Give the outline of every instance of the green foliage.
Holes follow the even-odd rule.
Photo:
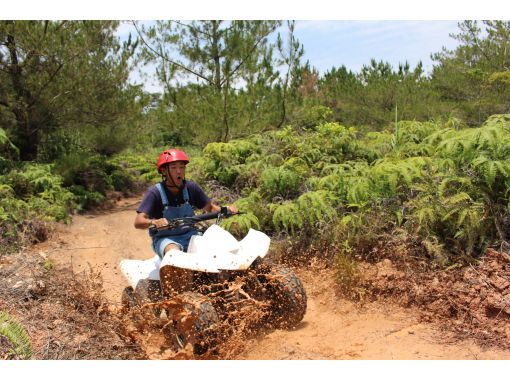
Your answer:
[[[55,164],[55,171],[63,177],[65,186],[70,186],[75,184],[82,186],[87,189],[93,191],[97,191],[104,194],[107,190],[111,188],[111,183],[106,172],[105,162],[103,158],[99,157],[95,157],[84,153],[75,152],[61,157]]]
[[[369,159],[372,161],[378,158],[381,158],[392,151],[394,147],[393,140],[394,142],[394,135],[389,131],[376,132],[370,131],[364,136],[362,140],[361,149],[365,148],[370,155]]]
[[[119,168],[112,171],[110,175],[112,185],[115,190],[120,191],[126,194],[135,187],[135,181],[136,183],[135,177],[128,172],[124,170]]]
[[[478,128],[467,128],[453,118],[446,121],[415,122],[400,121],[398,131],[369,133],[359,138],[356,130],[334,123],[326,123],[302,130],[288,126],[279,130],[237,141],[233,144],[209,144],[204,151],[206,172],[218,179],[220,173],[235,172],[237,190],[246,195],[237,202],[239,208],[255,215],[262,228],[269,231],[284,231],[308,244],[325,236],[320,229],[336,226],[342,231],[335,239],[335,244],[345,244],[352,249],[372,244],[378,240],[378,235],[398,226],[422,238],[425,251],[441,265],[460,257],[479,256],[486,247],[510,236],[506,223],[509,217],[510,173],[510,130],[507,126],[509,117],[505,115],[494,115]],[[239,156],[237,146],[246,146],[245,155]]]
[[[62,187],[62,177],[51,173],[51,165],[37,164],[27,164],[20,165],[5,175],[0,175],[0,245],[2,253],[13,252],[25,241],[39,241],[44,240],[46,235],[44,222],[51,221],[61,221],[68,222],[70,218],[69,214],[73,207],[75,198],[69,190]]]
[[[32,225],[34,221],[48,222],[57,221],[70,222],[70,212],[75,211],[80,212],[91,209],[100,205],[104,202],[108,191],[115,190],[127,193],[136,188],[137,178],[125,168],[106,158],[84,154],[72,153],[63,157],[55,164],[21,163],[14,165],[12,169],[0,177],[0,246],[7,251],[14,251],[25,239],[34,240],[29,235],[33,233],[37,234],[37,228],[33,231]]]
[[[49,271],[53,269],[55,265],[53,261],[48,258],[47,257],[44,261],[43,266],[44,269],[48,271]]]
[[[274,204],[270,205],[270,209],[273,214],[273,223],[277,228],[282,229],[288,231],[293,235],[303,228],[304,222],[302,214],[298,206],[295,202],[287,201],[281,204]]]
[[[510,22],[501,20],[485,20],[480,23],[475,20],[467,20],[459,23],[459,33],[451,35],[458,41],[457,46],[454,50],[444,49],[431,57],[437,62],[432,71],[432,86],[440,95],[445,111],[459,116],[470,125],[480,125],[484,119],[494,114],[509,113],[510,88],[505,72],[508,73],[507,53],[510,46],[509,40]]]
[[[233,140],[228,143],[211,143],[206,146],[204,150],[204,155],[202,159],[204,163],[204,170],[207,177],[215,179],[225,186],[229,186],[233,185],[241,171],[239,166],[245,163],[247,158],[258,150],[257,146],[252,142],[245,140]]]
[[[222,227],[229,231],[237,237],[241,238],[245,236],[251,228],[256,229],[260,229],[261,227],[258,218],[254,214],[250,213],[247,213],[235,216],[234,216],[224,220],[222,223]]]
[[[409,223],[414,224],[417,232],[421,233],[424,237],[435,236],[448,247],[453,250],[457,250],[457,253],[464,252],[468,255],[479,255],[485,249],[487,236],[490,228],[486,221],[487,210],[481,196],[479,201],[471,196],[479,194],[479,190],[473,182],[467,177],[458,177],[454,175],[446,176],[442,174],[437,174],[429,178],[428,182],[424,181],[415,187],[415,191],[419,191],[418,196],[406,203],[410,211],[410,218]]]
[[[4,176],[0,176],[0,185],[5,195],[0,201],[0,207],[4,212],[2,219],[20,222],[32,215],[38,215],[47,220],[67,221],[69,217],[69,211],[74,200],[73,194],[62,187],[63,180],[61,176],[51,173],[51,165],[37,164],[26,164],[18,169],[13,170]]]
[[[16,320],[5,311],[0,311],[0,336],[6,337],[13,346],[14,350],[13,354],[17,357],[24,359],[30,359],[32,356],[32,345],[31,340],[28,334],[23,326]]]
[[[127,151],[114,156],[107,161],[116,167],[115,172],[120,170],[122,177],[127,173],[130,179],[137,179],[146,183],[154,183],[161,180],[161,176],[156,169],[156,163],[158,155],[164,148],[157,148],[153,149],[150,149],[149,152],[141,154],[134,152],[131,153]],[[112,178],[112,184],[117,190],[121,190],[115,185],[116,179]],[[188,166],[194,166],[195,159]],[[130,182],[127,179],[124,184]],[[113,176],[117,176],[119,174],[112,174]],[[122,186],[122,183],[117,184]]]
[[[294,201],[287,201],[280,204],[270,204],[269,207],[273,214],[273,223],[276,228],[285,230],[295,235],[301,230],[305,228],[316,228],[325,223],[331,220],[336,216],[336,212],[331,203],[333,196],[329,191],[322,190],[311,192],[306,192]]]
[[[323,123],[330,121],[333,111],[328,107],[320,105],[309,105],[311,106],[306,106],[294,115],[294,119],[293,124],[298,127],[305,128],[312,128]]]
[[[290,157],[290,158],[286,160],[283,164],[283,168],[293,172],[300,176],[302,178],[303,178],[308,174],[310,169],[306,161],[300,157]]]
[[[17,159],[19,155],[19,150],[11,141],[8,137],[6,131],[2,128],[0,128],[0,174],[1,174],[8,170],[12,168],[11,160]]]
[[[91,210],[90,209],[97,206],[103,202],[108,191],[114,190],[122,192],[126,194],[135,189],[137,178],[126,169],[116,163],[115,159],[109,160],[101,156],[75,152],[61,157],[55,164],[54,170],[63,177],[63,184],[69,188],[72,193],[76,196],[77,211]],[[154,167],[147,169],[155,172]]]
[[[267,205],[267,201],[264,200],[258,190],[250,192],[247,196],[234,201],[237,208],[248,215],[243,222],[245,225],[245,229],[248,227],[265,230],[273,230],[272,219],[272,215]]]
[[[92,209],[99,206],[103,203],[106,196],[96,191],[91,191],[87,189],[81,185],[73,185],[68,188],[76,197],[76,203],[75,210],[79,213]]]
[[[226,141],[232,136],[238,136],[257,131],[268,125],[275,125],[281,121],[281,104],[284,100],[289,79],[282,84],[279,80],[278,65],[288,65],[294,69],[299,66],[299,57],[294,53],[290,62],[284,58],[282,63],[273,56],[273,47],[268,37],[281,25],[281,21],[248,20],[195,20],[185,24],[172,21],[159,21],[149,28],[139,27],[140,32],[149,46],[144,46],[140,56],[146,63],[156,63],[158,78],[167,90],[161,101],[156,117],[171,131],[175,131],[180,138],[192,138],[195,143],[203,144],[213,141]],[[243,89],[236,89],[238,83],[243,83]]]
[[[429,157],[412,157],[399,160],[391,159],[382,159],[375,162],[370,171],[370,176],[372,183],[373,190],[380,196],[388,198],[394,196],[398,193],[404,193],[411,185],[424,177],[424,170],[432,163]]]
[[[6,20],[0,22],[0,38],[2,49],[0,56],[0,96],[2,100],[1,120],[9,118],[8,128],[13,142],[19,149],[21,159],[27,161],[36,159],[51,160],[63,153],[70,154],[69,147],[64,146],[67,137],[83,148],[106,154],[117,152],[132,137],[133,129],[131,123],[135,123],[137,113],[141,112],[145,98],[139,86],[133,86],[127,83],[136,43],[130,39],[122,44],[114,33],[120,22],[116,21],[69,20],[65,21]]]
[[[262,172],[260,180],[260,190],[262,195],[267,199],[271,200],[274,198],[279,197],[285,199],[294,197],[298,192],[301,182],[301,177],[295,172],[284,167],[269,167]]]
[[[38,159],[43,162],[52,162],[64,156],[77,152],[82,152],[86,149],[82,146],[79,134],[70,129],[58,129],[47,134],[42,136],[39,148],[38,149]]]
[[[340,66],[320,76],[316,69],[299,63],[303,50],[293,34],[295,23],[289,22],[289,37],[287,45],[279,35],[273,45],[267,37],[282,23],[262,21],[199,21],[188,23],[160,22],[141,33],[155,49],[145,49],[133,60],[138,42],[130,38],[123,45],[114,34],[118,21],[0,21],[0,185],[0,222],[2,245],[13,245],[29,219],[68,220],[70,210],[86,210],[100,205],[112,190],[127,192],[135,188],[138,181],[153,183],[161,179],[154,167],[159,147],[166,144],[179,145],[194,141],[206,145],[201,156],[192,158],[187,175],[200,179],[213,179],[244,196],[238,201],[249,214],[230,226],[241,231],[255,225],[270,231],[286,231],[310,239],[326,223],[350,229],[340,241],[352,247],[362,241],[358,234],[378,235],[379,230],[362,225],[383,216],[388,226],[400,226],[428,241],[430,256],[480,255],[485,247],[509,240],[510,174],[510,93],[507,56],[510,25],[508,21],[460,22],[457,48],[451,52],[445,49],[433,57],[438,64],[427,77],[420,62],[413,68],[406,62],[394,68],[387,62],[373,60],[356,73]],[[158,61],[158,77],[165,88],[164,94],[143,95],[141,87],[127,84],[130,62]],[[180,81],[182,70],[201,79],[192,83]],[[25,165],[18,162],[35,160],[39,162]]]

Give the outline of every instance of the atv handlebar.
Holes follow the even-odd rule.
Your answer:
[[[223,218],[227,218],[236,215],[244,214],[242,212],[238,212],[234,214],[228,211],[225,213],[221,212],[214,212],[206,213],[198,215],[191,217],[185,217],[172,219],[168,220],[168,224],[159,228],[154,225],[150,225],[149,229],[151,232],[155,232],[163,230],[172,229],[185,226],[192,226],[195,224],[203,221],[216,219],[216,224],[219,224]]]

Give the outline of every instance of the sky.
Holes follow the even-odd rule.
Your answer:
[[[449,33],[458,33],[457,20],[427,20],[417,21],[397,20],[391,21],[385,20],[335,21],[317,20],[315,21],[297,21],[296,26],[296,35],[305,47],[305,58],[322,73],[332,68],[344,65],[349,69],[357,72],[372,59],[387,61],[395,68],[407,60],[413,68],[419,61],[423,62],[426,71],[431,71],[433,62],[429,56],[433,53],[441,51],[442,47],[450,49],[457,47],[457,41],[449,37]]]
[[[458,42],[448,35],[458,32],[457,20],[472,19],[510,19],[510,2],[499,0],[470,1],[466,0],[431,0],[416,2],[409,0],[314,0],[305,2],[294,0],[193,0],[184,2],[176,0],[127,0],[117,1],[89,0],[82,2],[59,0],[17,0],[3,5],[1,19],[96,19],[141,20],[170,19],[188,20],[197,19],[265,19],[296,20],[296,35],[305,48],[304,61],[308,60],[322,74],[334,67],[345,65],[348,69],[357,72],[372,59],[387,61],[395,68],[407,60],[413,69],[420,60],[424,65],[425,71],[430,72],[433,63],[430,56],[443,48],[454,49]],[[143,83],[146,90],[150,92],[160,91],[160,87],[155,81],[141,77],[139,73],[133,73],[129,79],[134,83]],[[123,22],[117,34],[122,38],[127,38],[127,32],[135,30],[129,22]],[[143,69],[150,74],[154,72],[154,65]]]

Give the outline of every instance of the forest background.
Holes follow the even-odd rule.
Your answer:
[[[465,21],[458,24],[457,48],[433,53],[433,69],[427,74],[420,63],[413,67],[404,62],[396,67],[374,58],[355,73],[341,64],[322,74],[302,59],[305,48],[295,36],[295,21],[159,21],[150,26],[134,22],[137,33],[122,42],[115,34],[120,21],[4,21],[0,21],[0,242],[2,252],[11,252],[26,244],[47,239],[53,221],[70,221],[70,215],[102,206],[113,192],[131,193],[159,179],[153,167],[157,152],[168,146],[184,147],[194,157],[190,173],[210,191],[220,188],[219,201],[236,200],[249,214],[226,226],[240,233],[251,226],[293,237],[300,250],[309,252],[314,244],[342,247],[343,255],[366,250],[366,238],[376,240],[381,233],[400,228],[419,237],[424,253],[444,266],[460,258],[479,257],[487,247],[506,243],[508,236],[510,166],[508,118],[510,103],[510,23],[505,21]],[[146,93],[141,85],[132,85],[127,78],[133,69],[148,62],[155,65],[163,93]],[[335,236],[324,236],[323,231],[329,231]]]

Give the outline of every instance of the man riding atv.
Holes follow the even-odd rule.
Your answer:
[[[145,346],[144,340],[161,335],[163,340],[156,344],[163,353],[169,349],[178,351],[190,346],[196,358],[215,354],[227,337],[260,326],[270,326],[274,328],[295,328],[303,319],[307,305],[306,292],[300,280],[291,269],[264,259],[269,251],[270,238],[262,232],[251,229],[240,242],[219,225],[223,218],[241,214],[234,205],[223,207],[212,204],[211,200],[195,182],[185,180],[185,168],[189,160],[184,152],[174,149],[162,151],[157,162],[158,171],[163,175],[163,181],[148,189],[137,211],[135,227],[139,229],[148,229],[156,256],[147,260],[125,259],[120,262],[120,267],[130,286],[125,288],[122,295],[123,315],[135,325],[128,334]],[[205,228],[197,225],[205,221],[215,219],[216,223]],[[195,216],[192,206],[207,212]]]
[[[235,204],[223,207],[213,204],[211,200],[196,182],[185,179],[185,172],[189,159],[183,150],[169,149],[160,153],[157,163],[157,171],[162,174],[162,181],[147,190],[138,209],[134,224],[136,229],[147,229],[151,227],[161,228],[168,225],[169,221],[176,218],[191,217],[195,215],[193,206],[206,212],[218,212],[234,214],[238,212]],[[149,233],[152,239],[152,248],[161,259],[172,249],[177,249],[186,252],[192,236],[198,234],[198,229],[188,226],[163,230],[151,229]],[[168,276],[160,276],[163,278]]]

